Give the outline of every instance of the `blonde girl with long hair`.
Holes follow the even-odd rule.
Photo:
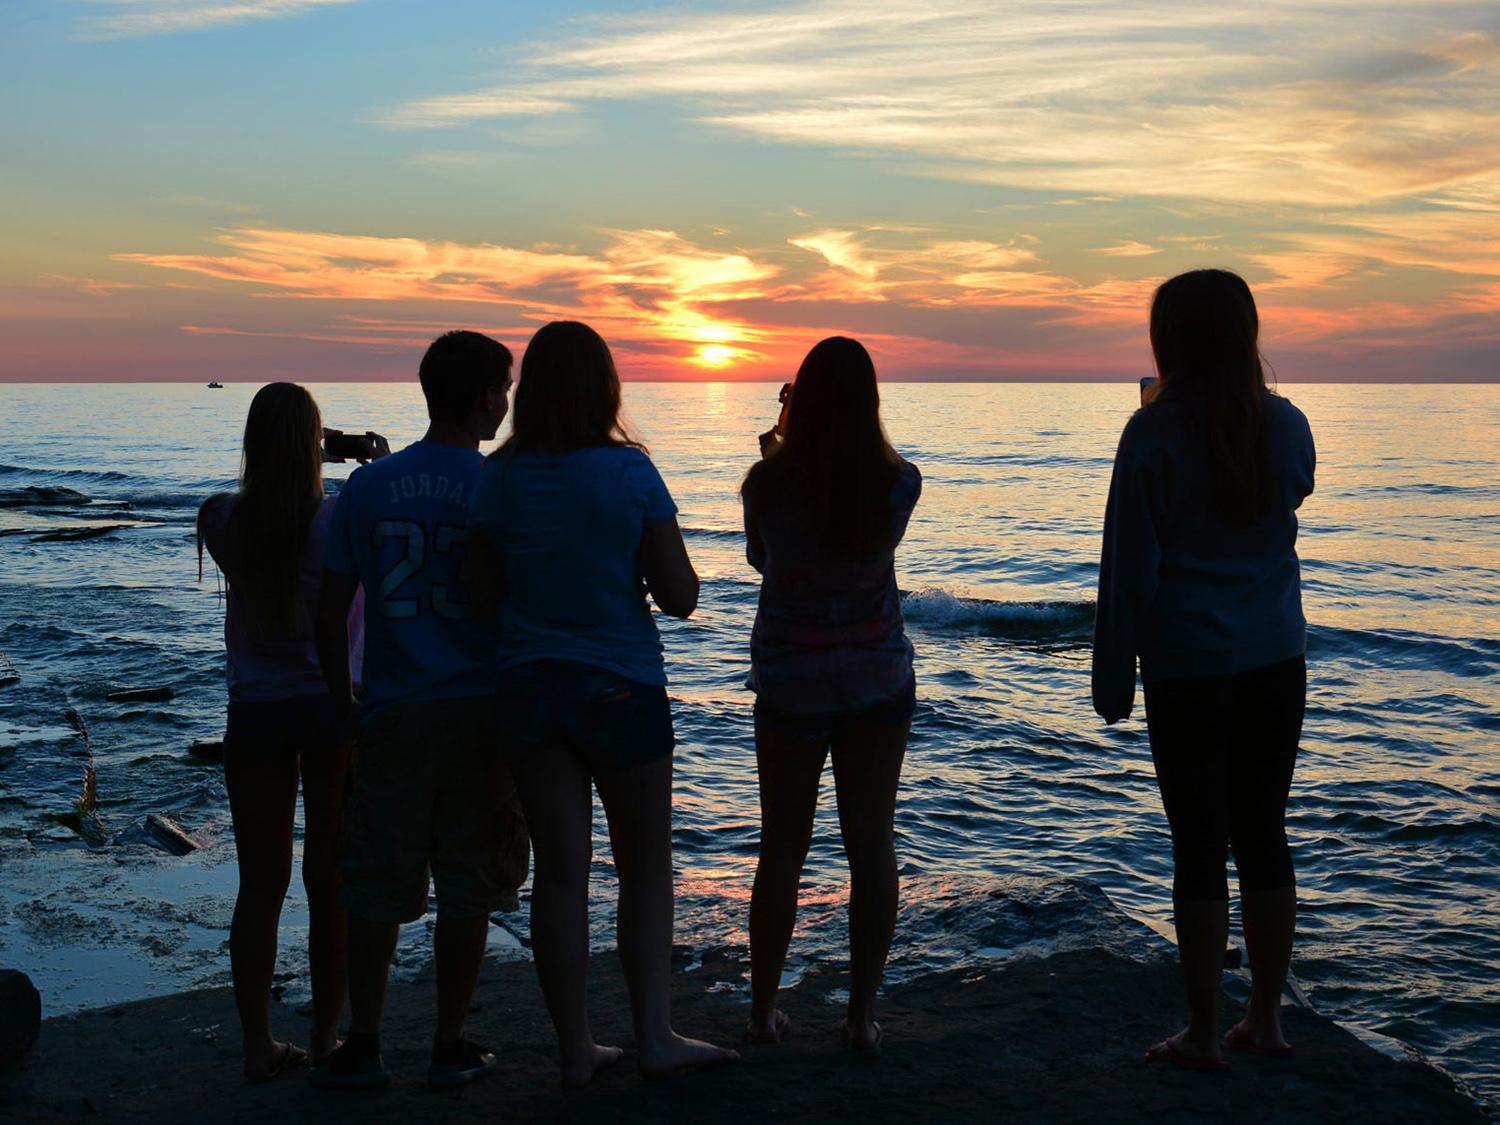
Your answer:
[[[258,391],[248,409],[238,490],[209,497],[197,516],[199,559],[205,546],[227,580],[225,634],[229,703],[224,748],[225,781],[230,802],[240,881],[230,934],[231,969],[244,1040],[245,1079],[259,1083],[306,1062],[307,1051],[272,1037],[269,1014],[281,908],[290,881],[298,782],[303,786],[303,876],[308,902],[313,1019],[310,1046],[314,1061],[333,1051],[347,984],[346,915],[338,901],[336,849],[351,737],[343,730],[321,675],[312,629],[326,531],[337,497],[325,494],[322,477],[322,424],[319,410],[309,391],[292,383],[272,383]],[[361,629],[362,605],[350,613],[351,632]]]

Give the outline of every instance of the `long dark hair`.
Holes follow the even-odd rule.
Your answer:
[[[752,512],[785,502],[797,506],[810,522],[826,555],[859,556],[892,548],[891,494],[902,462],[889,443],[881,423],[875,367],[862,344],[847,337],[832,337],[815,344],[801,364],[792,387],[783,440],[765,460],[752,467],[742,486],[742,495]]]
[[[1210,500],[1217,514],[1238,525],[1254,525],[1271,506],[1273,486],[1264,422],[1264,397],[1268,391],[1258,345],[1258,314],[1249,286],[1235,273],[1218,269],[1199,269],[1175,276],[1156,289],[1150,312],[1150,338],[1160,383],[1151,401],[1181,400],[1208,451]]]
[[[307,389],[289,382],[266,384],[252,399],[245,426],[239,486],[225,532],[229,584],[243,607],[251,633],[264,639],[305,635],[311,624],[300,591],[300,563],[313,518],[323,498],[320,411]],[[203,537],[200,515],[198,545],[201,568]]]
[[[621,397],[620,379],[607,343],[593,329],[579,322],[557,321],[546,324],[535,333],[526,347],[512,412],[512,433],[492,457],[512,452],[563,452],[607,445],[644,447],[630,435],[620,419]]]

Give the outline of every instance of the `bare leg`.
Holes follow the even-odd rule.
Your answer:
[[[1228,901],[1207,899],[1178,901],[1173,904],[1180,960],[1188,1002],[1189,1026],[1169,1040],[1181,1054],[1190,1058],[1217,1059],[1222,1057],[1218,1032],[1224,953],[1228,935]]]
[[[483,915],[473,918],[452,919],[443,915],[440,902],[434,940],[437,990],[437,1041],[450,1043],[462,1039],[468,1010],[478,978],[486,946],[489,922],[488,916]]]
[[[1297,756],[1306,702],[1306,670],[1304,661],[1294,661],[1251,672],[1237,699],[1238,718],[1233,745],[1237,783],[1231,791],[1231,838],[1241,881],[1241,911],[1252,978],[1251,998],[1246,1016],[1229,1034],[1229,1040],[1284,1054],[1288,1046],[1280,1024],[1281,997],[1291,960],[1297,913],[1295,875],[1285,833],[1285,812]]]
[[[898,905],[899,879],[894,848],[893,821],[897,790],[909,733],[909,723],[898,726],[860,721],[848,723],[836,733],[832,753],[841,830],[851,874],[849,914],[851,981],[847,1020],[851,1044],[857,1049],[872,1050],[880,1040],[875,1018],[876,999],[894,932]]]
[[[1148,729],[1159,789],[1172,834],[1174,918],[1188,1009],[1188,1027],[1149,1049],[1148,1057],[1181,1063],[1198,1061],[1209,1067],[1223,1058],[1217,1028],[1221,995],[1224,951],[1228,933],[1227,883],[1224,878],[1230,834],[1232,784],[1229,769],[1229,750],[1235,718],[1233,681],[1223,677],[1203,677],[1145,683]]]
[[[347,915],[338,898],[339,878],[337,844],[342,824],[342,813],[349,746],[338,746],[302,754],[304,820],[303,877],[309,907],[309,955],[313,1001],[313,1026],[309,1048],[315,1065],[338,1046],[337,1029],[348,987],[348,948]]]
[[[796,918],[800,879],[812,835],[820,777],[827,755],[827,745],[784,733],[762,722],[755,728],[761,809],[761,839],[749,917],[752,984],[752,1007],[748,1030],[752,1040],[777,1041],[788,1023],[776,1006],[781,977]]]
[[[1281,1027],[1281,998],[1290,963],[1296,924],[1296,893],[1293,887],[1241,893],[1241,910],[1252,977],[1252,993],[1246,1017],[1231,1033],[1259,1047],[1280,1050],[1288,1046]]]
[[[269,1075],[281,1061],[287,1047],[273,1038],[269,1023],[270,991],[275,968],[279,921],[291,874],[293,829],[299,768],[295,754],[232,750],[226,754],[225,777],[230,803],[239,874],[239,887],[230,932],[230,957],[235,996],[243,1033],[244,1071],[247,1078],[258,1079]]]
[[[378,1034],[383,1013],[390,964],[398,938],[399,928],[397,924],[366,919],[352,912],[348,916],[349,946],[349,970],[350,1032],[371,1037]]]
[[[532,839],[534,854],[534,873],[531,904],[532,948],[540,982],[558,1036],[562,1085],[568,1089],[586,1084],[598,1069],[620,1058],[619,1048],[598,1046],[591,1033],[586,1002],[589,943],[588,920],[588,889],[592,850],[592,789],[587,769],[574,751],[558,745],[511,757],[509,761]]]
[[[612,848],[620,884],[618,926],[619,950],[629,990],[642,1073],[649,1077],[725,1062],[738,1057],[738,1053],[678,1035],[671,1026],[670,978],[674,901],[671,832],[671,755],[639,768],[602,771],[595,778],[608,820]]]

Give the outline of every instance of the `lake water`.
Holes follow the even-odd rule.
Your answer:
[[[199,584],[190,533],[196,504],[233,482],[249,386],[0,386],[0,490],[64,487],[94,498],[89,508],[0,508],[0,646],[21,678],[0,691],[0,961],[33,972],[51,1012],[224,981],[234,859],[220,772],[187,756],[190,741],[220,735],[225,701],[219,603],[212,567]],[[1500,386],[1315,386],[1283,388],[1310,418],[1319,448],[1318,490],[1303,507],[1300,546],[1309,634],[1310,704],[1289,816],[1303,907],[1294,972],[1314,1006],[1332,1016],[1406,1040],[1500,1099],[1500,432]],[[1076,941],[1113,941],[1088,927],[1103,898],[1047,882],[1063,876],[1098,888],[1127,913],[1160,926],[1170,919],[1170,851],[1141,718],[1107,729],[1089,709],[1088,650],[1101,518],[1115,440],[1137,397],[1134,385],[896,385],[884,388],[887,425],[896,448],[921,466],[927,487],[897,561],[919,676],[919,703],[896,822],[906,901],[891,965],[894,977]],[[758,827],[749,694],[743,688],[758,580],[744,560],[736,488],[775,409],[775,385],[628,384],[626,408],[673,492],[704,591],[694,620],[662,622],[678,728],[676,823],[680,942],[743,941]],[[830,792],[824,792],[792,968],[844,955],[844,874]],[[416,385],[314,385],[328,425],[385,431],[395,446],[419,436],[424,415]],[[83,782],[84,744],[64,717],[73,708],[88,726],[97,773],[100,825],[83,836],[66,822]],[[208,846],[184,858],[169,857],[143,843],[134,827],[149,812],[172,816]],[[282,959],[292,999],[302,987],[301,891],[293,887]],[[168,703],[108,703],[110,689],[169,685]],[[525,913],[494,929],[496,949],[521,953]],[[596,936],[611,941],[610,879],[599,880]],[[419,922],[402,939],[405,965],[420,957],[427,929]],[[56,540],[51,531],[118,524],[94,539]],[[1019,887],[1000,918],[987,890]]]

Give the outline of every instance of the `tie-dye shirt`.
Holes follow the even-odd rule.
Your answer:
[[[894,548],[898,545],[921,493],[921,476],[916,467],[904,461],[892,493],[892,549],[858,558],[831,558],[820,549],[818,538],[806,515],[789,506],[770,507],[753,515],[746,510],[747,556],[764,577],[751,642],[752,667],[750,683],[766,706],[791,714],[831,715],[859,712],[903,693],[913,676],[913,649],[906,635],[894,567]]]

